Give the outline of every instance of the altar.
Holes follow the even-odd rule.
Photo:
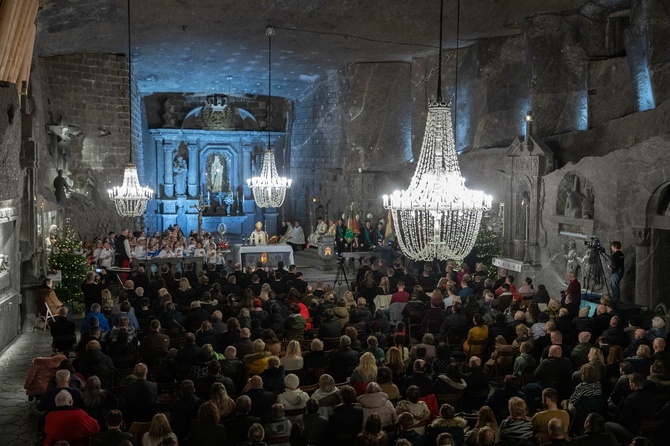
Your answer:
[[[256,206],[251,189],[247,186],[246,179],[258,174],[260,166],[257,153],[267,140],[268,132],[225,129],[206,130],[202,129],[172,129],[162,128],[149,130],[156,143],[156,182],[161,185],[156,189],[156,197],[147,206],[146,225],[162,232],[172,225],[178,224],[187,235],[192,230],[202,229],[211,233],[226,233],[226,238],[236,240],[254,230],[254,223],[262,220],[269,235],[275,235],[278,215],[274,209],[261,209]],[[275,142],[284,136],[284,132],[270,131],[270,141]]]
[[[291,246],[284,244],[274,244],[272,245],[235,245],[232,247],[233,261],[240,264],[244,267],[249,266],[254,266],[260,261],[265,266],[276,268],[278,262],[281,261],[287,266],[294,264],[294,256]]]

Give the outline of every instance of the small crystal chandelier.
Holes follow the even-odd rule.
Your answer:
[[[268,36],[269,48],[268,66],[269,78],[268,86],[269,88],[269,95],[267,105],[267,123],[268,145],[267,151],[264,152],[260,176],[257,176],[247,179],[247,186],[253,190],[254,199],[257,205],[262,208],[275,207],[279,207],[283,204],[287,190],[291,187],[292,180],[278,175],[276,167],[274,153],[271,149],[270,132],[271,114],[271,101],[272,97],[271,92],[271,38],[274,34],[274,28],[269,25],[266,29],[266,35]]]
[[[403,253],[410,258],[416,260],[450,259],[461,260],[472,250],[478,233],[483,212],[491,207],[491,197],[481,192],[467,189],[461,173],[456,153],[451,108],[441,99],[442,31],[443,1],[442,0],[440,14],[440,44],[438,74],[438,99],[430,102],[428,112],[425,134],[417,167],[408,189],[383,196],[383,206],[391,212],[395,223],[397,239]],[[458,46],[459,28],[457,23],[456,67],[458,65]],[[460,0],[458,8],[460,14]]]
[[[108,190],[109,197],[115,203],[118,214],[124,217],[140,217],[145,213],[147,202],[152,199],[153,191],[148,187],[142,187],[139,181],[136,165],[132,161],[132,130],[129,136],[130,161],[125,166],[123,181],[122,186],[116,186]],[[127,1],[128,38],[128,67],[129,71],[128,92],[130,124],[132,128],[132,114],[133,110],[132,103],[132,60],[131,45],[130,22],[130,0]]]

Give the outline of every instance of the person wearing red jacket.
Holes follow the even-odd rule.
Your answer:
[[[58,441],[65,440],[72,446],[85,446],[89,444],[93,436],[98,433],[100,429],[97,421],[91,417],[83,410],[72,406],[73,402],[71,394],[67,390],[62,390],[56,397],[56,404],[57,408],[51,411],[47,414],[44,430],[45,435],[44,446],[51,446]]]

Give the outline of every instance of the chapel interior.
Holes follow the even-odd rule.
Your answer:
[[[121,229],[161,231],[176,223],[187,232],[198,227],[216,233],[224,223],[230,242],[238,242],[260,220],[270,236],[278,232],[282,222],[299,220],[309,235],[319,215],[328,221],[350,212],[376,221],[386,218],[381,196],[408,186],[421,150],[429,101],[435,96],[440,71],[443,100],[452,104],[458,159],[468,186],[491,194],[493,203],[483,222],[501,246],[501,256],[523,263],[522,275],[555,290],[564,286],[566,272],[586,255],[585,240],[621,241],[626,257],[626,272],[621,284],[621,299],[665,314],[670,284],[666,279],[670,262],[670,3],[665,0],[478,0],[445,2],[442,69],[438,71],[439,0],[333,1],[130,0],[130,11],[123,0],[1,0],[0,5],[0,251],[0,350],[24,330],[32,330],[33,294],[47,270],[46,239],[53,228],[71,227],[82,241]],[[293,180],[282,207],[258,208],[245,179],[257,173],[269,142],[280,174]],[[155,191],[142,218],[120,218],[106,190],[120,183],[129,157],[137,165],[140,183]],[[67,199],[57,200],[53,184],[60,168],[69,185]],[[579,197],[579,209],[567,205],[570,193]],[[265,29],[274,26],[271,53]],[[268,55],[271,59],[271,92],[268,87]]]

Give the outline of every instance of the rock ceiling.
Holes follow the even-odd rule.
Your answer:
[[[157,92],[267,94],[267,65],[268,41],[264,31],[268,24],[276,28],[273,44],[273,95],[295,98],[329,70],[337,69],[354,62],[410,61],[412,57],[437,52],[439,0],[131,0],[131,29],[134,76],[143,95]],[[126,0],[44,0],[44,6],[38,14],[37,54],[43,56],[79,52],[102,52],[127,53]],[[463,0],[461,8],[461,44],[465,45],[473,39],[518,34],[524,18],[535,14],[572,12],[586,6],[594,8],[609,7],[628,2],[620,0]],[[455,47],[456,0],[445,0],[445,47]]]

